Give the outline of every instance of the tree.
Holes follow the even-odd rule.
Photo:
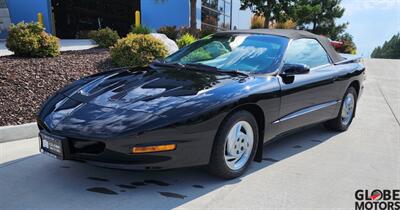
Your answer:
[[[344,32],[348,24],[349,23],[337,24],[335,20],[342,17],[344,13],[345,9],[340,6],[341,0],[297,0],[297,1],[293,10],[294,18],[299,28],[304,30],[308,30],[316,34],[324,35],[329,37],[333,40],[337,40],[340,34]]]
[[[339,35],[338,40],[340,40],[343,44],[338,48],[336,50],[341,53],[356,54],[356,46],[354,42],[353,41],[353,37],[349,33],[345,33],[341,35]]]
[[[291,16],[291,11],[294,11],[290,8],[294,5],[295,0],[241,0],[241,8],[239,9],[245,9],[249,8],[255,15],[264,17],[264,27],[268,29],[271,21],[284,22],[290,18]]]
[[[371,54],[371,58],[381,58],[382,50],[383,49],[379,46],[375,48]]]
[[[197,0],[190,0],[190,27],[192,30],[196,29],[197,25],[196,20],[196,8]]]
[[[400,59],[400,33],[397,33],[399,34],[394,35],[390,40],[385,42],[381,47],[379,46],[374,49],[371,55],[372,58],[379,58],[396,59]]]

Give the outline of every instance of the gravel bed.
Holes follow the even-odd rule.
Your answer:
[[[89,75],[112,68],[109,52],[105,49],[92,49],[88,50],[63,52],[60,56],[53,58],[24,58],[13,56],[0,57],[0,126],[13,125],[34,122],[36,113],[41,105],[47,97],[70,82]]]

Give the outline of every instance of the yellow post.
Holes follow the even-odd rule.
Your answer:
[[[138,27],[139,27],[141,23],[140,22],[140,11],[136,11],[135,14],[135,26]]]
[[[42,27],[43,25],[43,17],[42,13],[39,12],[37,15],[38,21],[38,22]]]

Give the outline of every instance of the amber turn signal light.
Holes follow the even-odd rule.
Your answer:
[[[169,144],[165,145],[150,146],[138,147],[133,147],[132,149],[132,153],[148,153],[153,152],[168,151],[175,150],[176,148],[176,144]]]

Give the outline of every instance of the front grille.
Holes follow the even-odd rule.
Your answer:
[[[105,148],[105,144],[103,142],[87,140],[75,139],[69,139],[70,145],[70,153],[73,154],[91,154],[95,155],[99,154],[103,152]]]

